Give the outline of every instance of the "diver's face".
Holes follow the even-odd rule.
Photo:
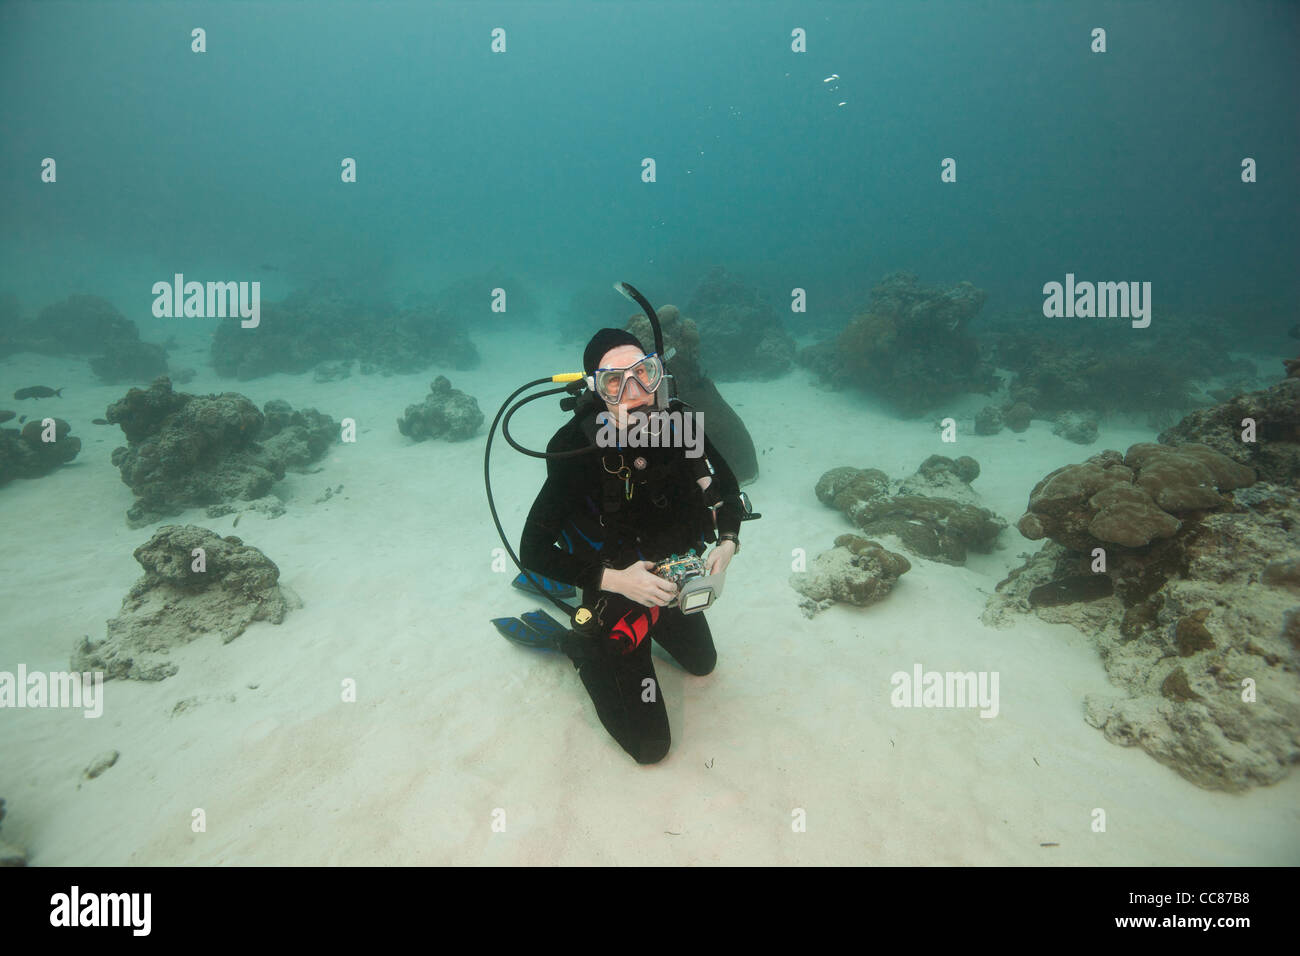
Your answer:
[[[632,377],[628,381],[621,400],[617,405],[607,402],[607,406],[612,412],[616,411],[620,418],[624,418],[629,410],[651,405],[653,401],[653,394],[647,392],[636,378]],[[603,356],[599,364],[601,368],[627,368],[646,356],[640,349],[631,345],[622,345],[612,349]]]

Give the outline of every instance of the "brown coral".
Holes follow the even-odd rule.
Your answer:
[[[891,593],[902,575],[911,570],[911,564],[904,556],[888,551],[877,542],[854,534],[842,534],[835,539],[835,547],[819,556],[807,572],[795,574],[789,583],[805,597],[801,604],[809,617],[837,601],[861,607],[876,603]]]
[[[878,469],[861,469],[848,466],[841,466],[829,470],[822,475],[815,488],[816,497],[824,504],[844,511],[855,500],[866,500],[889,493],[889,477]]]
[[[1150,443],[1140,443],[1132,446],[1125,457],[1125,464],[1137,473],[1136,484],[1150,494],[1160,508],[1172,512],[1220,508],[1224,503],[1221,493],[1254,484],[1255,475],[1252,469],[1237,463],[1203,444],[1187,443],[1175,447]]]
[[[1183,523],[1178,516],[1222,508],[1227,502],[1221,493],[1254,484],[1254,472],[1204,445],[1193,443],[1176,447],[1144,443],[1134,444],[1123,458],[1114,450],[1104,451],[1082,463],[1059,468],[1042,479],[1031,492],[1028,510],[1017,526],[1031,541],[1047,537],[1072,550],[1089,551],[1098,546],[1118,545],[1134,549],[1177,534]]]

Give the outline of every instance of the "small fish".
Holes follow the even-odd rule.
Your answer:
[[[62,388],[54,389],[44,386],[34,386],[20,389],[14,393],[15,400],[23,400],[29,398],[40,398],[56,396],[61,398]]]
[[[108,425],[113,424],[106,419],[100,418],[92,419],[92,423],[98,425]]]
[[[0,422],[8,421],[16,416],[15,412],[7,410],[0,410]]]
[[[271,272],[279,271],[278,268],[273,265],[267,264],[260,264],[260,269],[264,271],[273,271]]]
[[[836,80],[840,78],[838,74],[832,74],[823,80],[824,83],[829,83]]]
[[[27,421],[28,415],[23,415],[18,418],[18,423],[21,424]]]

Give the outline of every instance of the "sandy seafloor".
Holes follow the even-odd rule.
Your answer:
[[[0,710],[0,795],[9,803],[3,838],[28,849],[32,865],[183,864],[1295,864],[1300,862],[1300,776],[1240,795],[1203,791],[1137,749],[1115,747],[1082,719],[1086,693],[1115,693],[1087,636],[1027,617],[1011,630],[988,629],[978,620],[988,593],[1034,544],[1009,527],[1001,550],[956,568],[919,559],[887,601],[865,610],[840,605],[807,620],[788,581],[795,547],[814,557],[851,526],[813,494],[816,479],[834,465],[874,466],[902,478],[931,453],[975,456],[984,503],[1014,524],[1041,475],[1100,450],[1155,438],[1151,429],[1112,420],[1090,448],[1066,443],[1039,420],[1023,435],[973,436],[968,421],[987,398],[973,395],[947,411],[968,427],[955,445],[942,444],[931,420],[900,422],[859,395],[818,390],[803,369],[776,383],[721,383],[762,450],[760,479],[746,487],[763,518],[747,525],[721,601],[708,613],[720,659],[712,676],[692,677],[655,652],[674,739],[662,764],[639,767],[604,732],[572,666],[560,656],[513,647],[487,621],[538,606],[491,568],[496,539],[482,491],[483,441],[409,443],[394,426],[405,405],[420,401],[437,372],[314,383],[310,374],[239,382],[215,377],[198,336],[172,353],[172,366],[200,369],[184,392],[242,391],[260,406],[274,397],[359,421],[359,442],[334,448],[318,475],[291,475],[277,487],[288,513],[207,519],[199,509],[162,523],[197,523],[263,549],[304,604],[281,625],[257,624],[228,646],[209,635],[174,653],[180,673],[162,682],[109,681],[102,719],[67,710]],[[0,405],[69,419],[84,443],[79,459],[51,476],[0,488],[0,670],[64,670],[82,634],[98,637],[141,571],[131,554],[154,530],[125,526],[132,495],[108,460],[121,432],[90,424],[126,387],[94,385],[84,360],[19,354],[0,361],[3,394],[30,384],[67,385],[63,398]],[[474,336],[485,361],[474,372],[446,372],[488,415],[522,381],[577,367],[583,342],[529,330]],[[1001,713],[890,707],[890,675],[918,663],[928,670],[998,670]],[[494,450],[496,499],[514,544],[545,469],[498,440]],[[539,449],[564,418],[552,398],[518,416],[517,435]],[[92,781],[82,771],[104,751],[120,751],[116,765]],[[357,681],[357,703],[340,702],[345,678]],[[193,809],[206,812],[206,833],[191,832]],[[1105,810],[1106,832],[1092,832],[1093,808]],[[795,809],[806,811],[806,833],[791,830]],[[200,703],[172,716],[177,701],[194,696]]]

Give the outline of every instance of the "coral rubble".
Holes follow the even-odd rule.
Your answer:
[[[255,620],[280,624],[290,609],[301,605],[295,595],[279,584],[279,568],[260,551],[236,537],[222,537],[205,528],[189,525],[165,525],[133,553],[145,572],[125,596],[119,615],[108,621],[106,637],[97,643],[85,638],[72,654],[71,665],[74,671],[102,671],[107,679],[163,680],[177,672],[177,665],[169,659],[169,651],[209,633],[217,633],[225,644],[240,636]]]

